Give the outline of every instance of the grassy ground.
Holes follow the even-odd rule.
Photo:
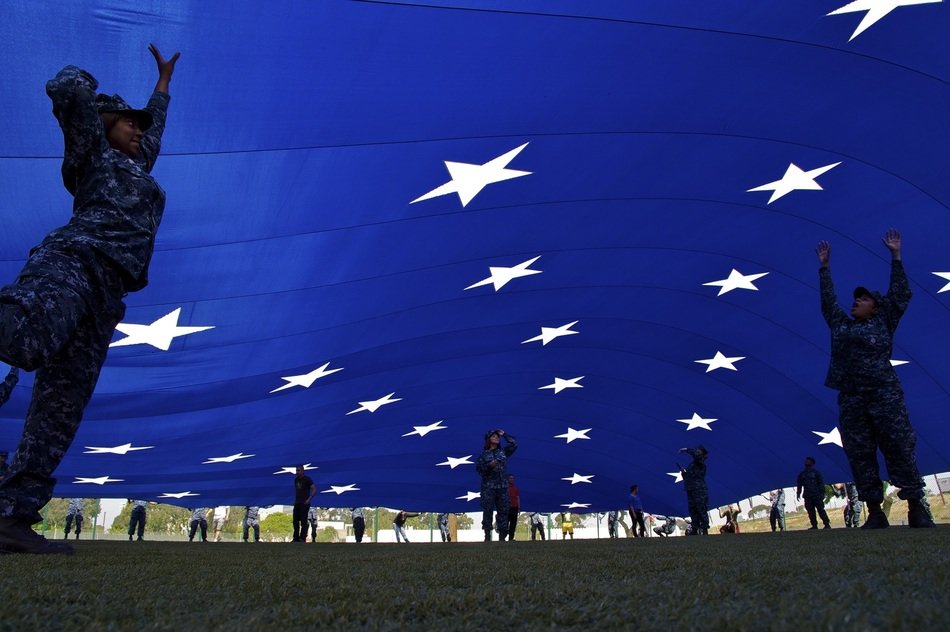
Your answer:
[[[275,544],[78,541],[73,557],[0,556],[0,629],[187,630],[284,629],[483,629],[512,627],[530,629],[595,629],[602,625],[618,629],[789,630],[946,630],[944,615],[950,582],[950,525],[931,530],[892,529],[875,532],[842,529],[699,538],[410,545]]]

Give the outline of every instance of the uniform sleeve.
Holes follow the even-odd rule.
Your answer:
[[[15,386],[18,381],[18,370],[16,367],[12,367],[0,386],[0,406],[6,403],[9,399]]]
[[[901,260],[892,260],[891,267],[890,283],[887,295],[882,302],[881,310],[891,332],[896,329],[900,319],[909,305],[912,294],[907,276]]]
[[[144,163],[144,167],[147,172],[151,172],[159,155],[161,147],[161,140],[165,127],[168,105],[171,97],[166,93],[160,92],[153,92],[145,108],[152,116],[152,126],[145,132],[140,145],[138,160]]]
[[[46,83],[46,91],[53,104],[53,113],[59,123],[64,135],[64,156],[62,168],[62,175],[65,188],[75,196],[80,181],[92,166],[97,156],[101,155],[107,143],[102,124],[95,106],[95,92],[99,84],[91,74],[75,66],[66,66],[52,79]]]
[[[819,269],[821,304],[821,311],[829,327],[833,327],[844,320],[848,320],[848,316],[845,312],[838,304],[835,290],[830,271],[826,266]]]
[[[504,435],[506,441],[506,445],[504,449],[504,452],[507,457],[510,457],[517,449],[517,445],[516,441],[512,438],[508,437],[508,435]]]

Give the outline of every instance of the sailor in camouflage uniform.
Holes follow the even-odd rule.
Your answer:
[[[65,534],[64,539],[67,539],[71,530],[73,522],[75,521],[75,538],[79,539],[83,521],[83,506],[84,502],[82,498],[74,498],[69,501],[65,518]]]
[[[784,533],[785,529],[785,492],[784,488],[771,491],[769,496],[770,502],[770,509],[769,520],[772,532],[775,532],[777,528]]]
[[[481,477],[481,506],[483,513],[482,526],[486,542],[491,541],[492,523],[492,512],[496,513],[496,528],[499,535],[499,540],[503,541],[508,532],[508,514],[509,506],[507,470],[507,461],[516,450],[517,445],[513,437],[500,430],[493,430],[485,434],[484,449],[476,461],[476,469]],[[500,447],[501,438],[504,438],[506,444],[504,448]]]
[[[437,517],[439,527],[441,536],[443,542],[451,542],[451,535],[449,529],[449,522],[447,513],[440,513]]]
[[[824,507],[825,487],[822,475],[814,466],[816,462],[813,457],[807,456],[804,462],[804,470],[797,476],[797,486],[796,497],[799,501],[804,497],[804,504],[811,525],[810,529],[817,529],[816,511],[823,523],[826,530],[831,528],[828,516]]]
[[[706,461],[708,457],[708,451],[701,445],[694,448],[683,448],[679,451],[688,454],[694,459],[685,469],[681,468],[681,472],[688,501],[688,510],[691,517],[692,535],[707,535],[709,526],[708,509],[708,490],[705,479],[706,473]]]
[[[844,486],[845,495],[847,499],[847,504],[845,510],[845,524],[846,528],[856,528],[860,526],[860,517],[863,510],[863,503],[860,501],[857,486],[852,482],[847,482]]]
[[[831,361],[825,384],[838,391],[839,425],[843,447],[850,464],[860,499],[868,505],[868,518],[863,528],[886,528],[889,522],[881,509],[883,497],[877,454],[879,448],[893,484],[900,489],[898,496],[908,502],[908,524],[912,527],[934,527],[933,522],[922,501],[925,488],[917,467],[915,454],[916,436],[910,422],[899,379],[890,361],[895,330],[911,299],[911,291],[901,258],[901,234],[890,228],[882,241],[891,254],[890,286],[886,295],[859,287],[854,290],[850,317],[838,304],[829,266],[831,246],[825,241],[820,242],[816,250],[820,265],[821,311],[831,330]]]
[[[208,507],[201,507],[193,509],[189,528],[188,540],[192,542],[200,526],[200,542],[208,542],[207,538],[208,524],[207,519]]]
[[[147,501],[130,499],[127,501],[133,505],[130,515],[130,520],[128,532],[130,542],[132,540],[137,531],[137,541],[144,541],[144,532],[147,520]]]
[[[256,506],[245,506],[245,515],[243,521],[243,541],[247,543],[250,529],[253,529],[254,533],[254,542],[260,542],[260,529],[259,514],[260,508]]]
[[[168,86],[179,54],[166,61],[152,44],[149,48],[157,63],[159,78],[145,110],[133,110],[119,95],[96,95],[98,83],[89,73],[74,66],[66,66],[45,86],[66,141],[62,171],[64,186],[74,197],[73,214],[68,224],[52,231],[32,252],[16,281],[0,290],[0,361],[37,373],[23,431],[8,477],[0,484],[0,547],[7,551],[34,553],[71,553],[69,545],[50,542],[32,531],[30,525],[41,520],[38,510],[49,501],[56,480],[52,476],[76,434],[85,406],[91,398],[115,328],[125,314],[124,294],[145,288],[157,228],[162,218],[166,195],[149,174],[158,156],[169,101]]]

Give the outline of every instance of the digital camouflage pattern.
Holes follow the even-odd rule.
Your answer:
[[[693,534],[704,534],[708,532],[709,525],[708,510],[708,490],[705,478],[707,469],[704,452],[698,448],[687,448],[685,452],[692,457],[692,461],[682,472],[684,485],[688,502],[688,509],[693,527]]]
[[[506,434],[500,436],[505,442],[505,446],[484,450],[476,460],[476,470],[481,477],[481,496],[480,503],[483,514],[482,529],[488,534],[492,529],[492,512],[496,514],[495,527],[501,538],[506,537],[508,530],[508,517],[509,503],[507,473],[507,461],[517,448],[517,444],[513,437]],[[495,467],[490,466],[491,461],[498,462]]]

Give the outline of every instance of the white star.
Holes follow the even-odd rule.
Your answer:
[[[115,329],[127,335],[126,337],[110,344],[110,347],[126,346],[140,344],[147,344],[164,351],[168,350],[174,338],[214,328],[213,326],[185,327],[178,326],[178,319],[182,308],[177,308],[148,325],[119,323]]]
[[[124,455],[131,451],[145,450],[154,448],[154,446],[149,446],[133,447],[131,443],[125,444],[113,447],[100,447],[86,446],[84,454],[103,454],[108,453]]]
[[[561,504],[560,506],[570,509],[581,508],[586,508],[590,506],[590,503],[581,503],[573,502],[569,504]]]
[[[125,479],[111,479],[108,475],[96,478],[91,478],[77,477],[73,484],[84,484],[88,483],[91,484],[104,485],[105,483],[116,482],[121,482]]]
[[[358,491],[361,489],[356,487],[355,488],[355,484],[350,484],[343,486],[330,486],[330,489],[323,491],[319,493],[335,493],[339,495],[346,492],[354,491]]]
[[[164,493],[159,496],[159,498],[173,498],[180,499],[186,497],[198,496],[198,493],[193,493],[189,491],[173,493]]]
[[[569,388],[583,388],[583,385],[577,383],[585,376],[580,376],[569,379],[564,379],[556,377],[554,379],[554,383],[539,388],[538,390],[549,389],[553,389],[555,394]]]
[[[450,457],[446,457],[446,461],[436,464],[438,466],[448,466],[452,469],[460,465],[469,464],[473,464],[469,459],[474,455],[468,455],[463,457],[458,458]]]
[[[856,0],[827,14],[828,16],[862,11],[868,11],[852,35],[849,39],[850,42],[861,33],[898,7],[940,2],[943,0]]]
[[[209,459],[203,462],[203,464],[220,463],[229,463],[233,462],[237,460],[248,458],[255,456],[254,454],[250,454],[246,455],[241,452],[233,455],[222,457],[209,457]]]
[[[470,501],[477,498],[480,498],[481,495],[480,492],[476,492],[468,491],[464,496],[456,497],[456,499]]]
[[[363,411],[374,412],[385,405],[401,401],[401,398],[390,399],[395,393],[393,392],[376,400],[361,402],[357,402],[361,405],[357,408],[345,414],[349,415]]]
[[[950,272],[933,272],[933,274],[944,279],[949,282],[941,288],[937,293],[941,293],[943,292],[950,291]]]
[[[532,174],[530,172],[514,170],[505,168],[510,161],[529,144],[526,143],[482,165],[444,161],[445,165],[450,174],[451,180],[414,200],[410,203],[414,203],[452,193],[457,193],[464,208],[486,185]]]
[[[541,341],[543,346],[547,344],[558,337],[576,334],[580,333],[569,329],[580,321],[574,321],[556,328],[541,327],[541,334],[527,340],[522,341],[522,344],[538,341]]]
[[[281,377],[287,383],[271,391],[273,393],[297,386],[305,388],[309,388],[316,380],[342,370],[341,368],[326,370],[330,363],[329,361],[320,367],[306,374]]]
[[[541,273],[543,271],[530,269],[529,266],[539,259],[539,256],[511,267],[489,267],[490,272],[490,276],[465,288],[467,290],[486,285],[492,284],[496,292],[513,279]]]
[[[744,275],[735,269],[732,269],[728,278],[711,282],[704,283],[703,286],[719,286],[720,290],[717,296],[720,296],[731,291],[738,289],[744,289],[758,291],[752,282],[770,273],[763,273]]]
[[[690,419],[677,419],[676,421],[687,424],[689,426],[685,429],[688,431],[697,428],[702,428],[711,431],[709,424],[718,420],[716,419],[705,419],[694,412]]]
[[[553,438],[565,438],[568,444],[575,440],[580,439],[590,439],[590,437],[586,436],[586,433],[590,431],[592,428],[585,429],[581,430],[576,430],[570,427],[569,426],[566,433],[559,435],[557,435]]]
[[[890,364],[895,367],[910,363],[908,362],[910,361],[902,360],[898,360],[890,359]]]
[[[769,204],[795,190],[822,190],[821,186],[814,179],[842,163],[837,162],[805,172],[793,163],[790,163],[785,173],[781,179],[747,190],[747,192],[768,191],[774,191],[767,204]]]
[[[734,365],[734,363],[745,359],[745,357],[726,357],[721,352],[717,351],[714,358],[694,361],[696,363],[706,364],[707,366],[706,373],[722,368],[728,369],[734,371],[738,371]]]
[[[441,425],[444,420],[440,420],[434,423],[424,426],[413,426],[414,430],[400,436],[407,437],[413,435],[418,435],[423,437],[430,432],[438,430],[447,429],[447,427]]]
[[[673,477],[674,479],[674,483],[678,483],[683,481],[682,474],[682,472],[676,471],[678,472],[669,473],[665,473],[668,475]]]
[[[818,431],[811,431],[815,434],[822,438],[818,445],[827,444],[835,444],[841,447],[843,447],[839,429],[835,426],[831,431],[826,433]]]
[[[567,477],[561,478],[561,480],[570,481],[572,485],[580,483],[588,483],[592,484],[591,478],[592,478],[596,475],[581,475],[575,472],[571,477]]]
[[[286,473],[291,474],[296,474],[296,466],[292,466],[288,467],[283,467],[278,471],[272,474],[282,474]],[[310,463],[303,464],[303,469],[306,471],[317,469],[319,467],[314,466]]]

